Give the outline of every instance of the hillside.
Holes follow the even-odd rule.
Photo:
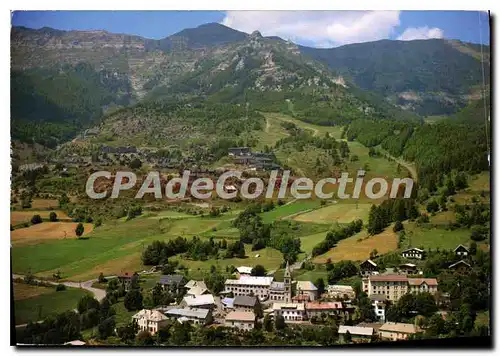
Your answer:
[[[300,52],[328,65],[332,69],[352,80],[357,85],[366,90],[375,92],[388,98],[391,102],[404,108],[425,115],[450,114],[465,106],[473,94],[473,87],[482,83],[481,54],[479,45],[439,39],[426,40],[402,41],[383,40],[374,42],[352,44],[330,49],[319,49],[300,46]],[[483,51],[486,78],[488,83],[490,46],[484,46]]]
[[[25,141],[34,140],[51,146],[73,137],[80,130],[98,124],[102,116],[111,110],[144,101],[203,101],[248,105],[253,109],[265,111],[283,111],[305,121],[327,125],[338,125],[368,116],[377,119],[406,119],[400,110],[364,92],[330,70],[323,64],[300,54],[298,46],[277,38],[265,38],[258,32],[247,35],[218,24],[207,24],[194,29],[184,30],[163,40],[153,40],[101,31],[58,31],[45,28],[38,30],[12,28],[12,136]]]

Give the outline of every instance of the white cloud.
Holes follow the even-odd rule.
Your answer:
[[[411,27],[406,29],[397,39],[403,41],[420,40],[424,39],[443,38],[444,36],[443,30],[438,28],[430,28],[426,26],[422,27],[417,27],[419,28]]]
[[[394,33],[394,28],[400,25],[400,11],[395,11],[227,11],[222,24],[235,29],[249,33],[258,30],[265,36],[278,36],[302,44],[310,44],[317,47],[331,47],[346,44],[380,40],[388,38]]]

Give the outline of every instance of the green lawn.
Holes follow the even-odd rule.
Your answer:
[[[88,294],[88,292],[82,289],[78,289],[68,288],[63,291],[56,292],[54,287],[54,292],[43,294],[29,298],[15,301],[14,305],[15,309],[15,315],[16,325],[27,323],[30,321],[37,321],[45,318],[45,317],[66,311],[75,309],[80,298],[86,294]]]

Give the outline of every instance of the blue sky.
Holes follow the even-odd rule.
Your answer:
[[[249,33],[257,29],[265,36],[276,35],[300,44],[318,47],[331,47],[352,43],[388,39],[410,40],[417,39],[438,38],[459,39],[467,42],[480,43],[479,17],[481,18],[482,40],[484,44],[489,44],[489,32],[488,15],[484,13],[459,11],[298,11],[123,11],[18,11],[13,13],[12,24],[34,28],[49,27],[65,30],[88,30],[103,29],[110,32],[131,34],[157,39],[165,37],[184,29],[211,22],[219,22],[235,29]]]

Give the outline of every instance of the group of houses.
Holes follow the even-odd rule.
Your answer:
[[[413,324],[394,322],[387,322],[381,325],[373,324],[365,325],[361,324],[354,326],[341,325],[338,330],[340,340],[346,342],[350,341],[353,342],[370,342],[375,335],[381,340],[390,341],[406,340],[411,335],[422,331],[419,327]]]
[[[418,268],[416,264],[406,263],[399,265],[397,274],[392,268],[389,273],[380,274],[378,266],[374,261],[369,259],[360,264],[360,273],[362,277],[362,290],[367,294],[371,301],[376,316],[381,322],[385,322],[385,308],[387,301],[396,302],[404,295],[408,293],[418,293],[427,292],[435,296],[439,288],[437,278],[408,277],[411,276],[418,276],[424,274]],[[455,255],[462,260],[451,264],[448,268],[460,273],[464,273],[471,268],[470,264],[463,260],[469,253],[469,249],[462,245],[458,245],[454,250]],[[401,256],[406,259],[414,259],[421,260],[425,258],[425,254],[424,250],[417,248],[410,248],[401,252]]]
[[[279,165],[275,163],[276,159],[274,153],[256,152],[252,152],[250,147],[234,147],[228,149],[228,156],[232,158],[234,163],[241,165],[249,166],[249,170],[273,170],[282,169]]]

